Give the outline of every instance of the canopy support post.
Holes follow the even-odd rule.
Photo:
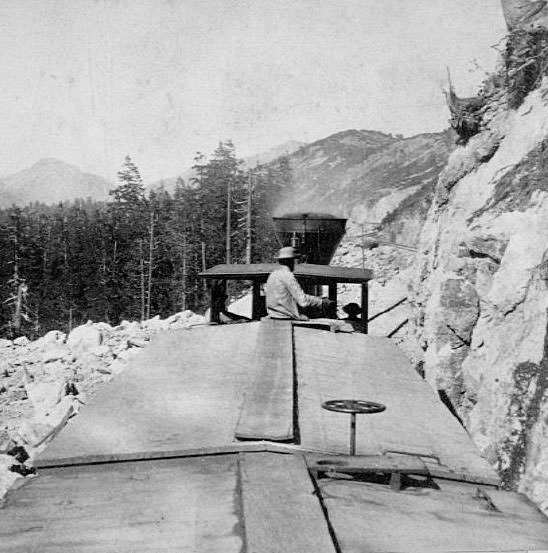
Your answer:
[[[329,289],[328,295],[330,300],[335,302],[336,305],[337,301],[337,284],[335,281],[334,283],[330,283],[328,286],[328,291]]]
[[[220,323],[220,313],[219,309],[220,297],[222,293],[222,288],[221,284],[218,280],[214,280],[210,289],[210,323]]]
[[[259,320],[261,317],[261,307],[260,303],[261,299],[260,292],[260,282],[256,280],[253,280],[252,287],[252,320]]]
[[[368,282],[361,283],[361,313],[363,332],[365,334],[369,333],[368,332]]]

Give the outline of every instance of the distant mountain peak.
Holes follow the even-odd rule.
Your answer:
[[[47,157],[39,160],[33,164],[33,166],[40,165],[49,165],[68,166],[72,166],[72,165],[65,162],[56,158],[51,157]]]
[[[31,166],[0,180],[0,207],[6,207],[13,204],[24,205],[34,202],[39,202],[47,204],[70,201],[79,198],[90,198],[94,200],[101,200],[105,199],[112,184],[102,177],[89,173],[83,172],[77,167],[55,158],[48,157],[39,160]]]

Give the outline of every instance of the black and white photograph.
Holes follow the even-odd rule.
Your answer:
[[[548,0],[0,0],[0,553],[548,553]]]

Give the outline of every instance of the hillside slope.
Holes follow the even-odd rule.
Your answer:
[[[243,168],[252,168],[260,165],[267,164],[282,156],[289,155],[307,144],[291,140],[267,150],[250,156],[243,159]],[[151,190],[161,186],[170,192],[174,189],[179,176],[174,176],[163,179],[150,185]],[[181,176],[185,182],[189,183],[195,174],[191,167],[182,172]]]
[[[293,185],[279,201],[277,210],[280,214],[285,211],[312,210],[325,211],[349,217],[359,223],[366,221],[380,222],[388,214],[394,214],[383,226],[396,237],[405,236],[407,243],[414,243],[418,237],[418,232],[428,209],[434,186],[454,146],[454,140],[450,132],[423,134],[408,138],[397,137],[375,131],[357,130],[346,130],[300,148],[288,157],[293,171]],[[412,200],[404,211],[395,211],[410,196]]]

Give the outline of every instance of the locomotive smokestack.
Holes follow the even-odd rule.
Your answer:
[[[317,213],[295,213],[273,218],[276,234],[282,246],[294,246],[301,255],[301,262],[307,263],[328,265],[345,233],[346,219],[337,218],[329,214]]]

